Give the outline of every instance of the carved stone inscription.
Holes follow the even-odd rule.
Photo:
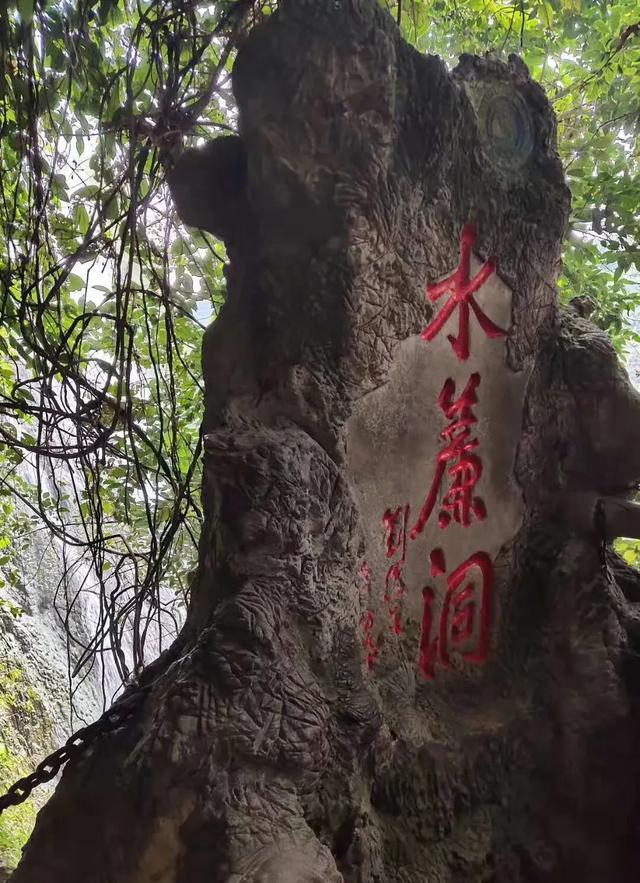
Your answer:
[[[365,557],[361,566],[361,637],[368,669],[387,662],[413,660],[423,678],[430,680],[442,669],[465,670],[488,660],[498,605],[498,582],[495,563],[501,548],[513,538],[520,526],[523,510],[521,494],[512,474],[521,426],[526,375],[513,373],[506,364],[506,345],[511,313],[511,292],[498,276],[492,259],[480,263],[471,252],[476,233],[468,223],[462,230],[460,264],[449,277],[427,287],[427,295],[435,307],[434,317],[421,336],[409,338],[400,345],[386,385],[360,400],[347,427],[348,470],[365,529]]]

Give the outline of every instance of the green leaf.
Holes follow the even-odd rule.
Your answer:
[[[17,0],[17,9],[24,24],[30,25],[33,19],[35,5],[34,0]]]
[[[81,203],[76,203],[73,208],[72,215],[74,222],[82,235],[86,234],[90,225],[90,219],[86,207]]]
[[[67,289],[72,292],[75,291],[84,290],[86,286],[86,280],[74,273],[70,273],[67,279]]]

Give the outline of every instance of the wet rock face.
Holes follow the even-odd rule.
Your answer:
[[[55,747],[69,735],[70,717],[69,673],[67,666],[67,636],[55,605],[61,603],[58,593],[64,573],[64,565],[57,541],[44,532],[34,532],[29,547],[21,552],[19,563],[22,579],[17,586],[5,590],[11,601],[22,613],[17,619],[7,611],[1,611],[3,639],[1,658],[22,670],[25,681],[37,695],[44,720],[43,745],[28,745],[33,732],[25,737],[32,759],[41,758],[44,749]],[[101,713],[103,705],[101,675],[97,667],[74,697],[76,727],[92,720]],[[83,597],[75,607],[71,619],[71,627],[88,641],[96,625],[97,613],[90,598]],[[107,671],[106,691],[116,690],[118,685],[115,670]],[[83,577],[79,574],[70,580],[77,592]]]
[[[638,479],[638,463],[625,457],[638,427],[638,407],[601,334],[575,313],[560,315],[554,289],[569,201],[554,143],[555,123],[546,98],[517,58],[504,64],[466,56],[455,71],[405,45],[392,21],[373,0],[287,0],[241,47],[233,74],[246,162],[246,224],[229,232],[228,300],[203,342],[206,395],[203,501],[206,518],[189,616],[179,647],[160,669],[143,716],[67,773],[42,818],[13,883],[84,883],[105,869],[122,883],[286,880],[294,867],[301,879],[368,883],[626,881],[638,879],[635,828],[638,770],[637,576],[617,567],[607,579],[596,537],[576,535],[557,515],[557,495],[610,477]],[[407,611],[370,666],[366,608],[384,609],[385,567],[400,548],[396,507],[418,509],[444,442],[441,432],[455,418],[483,441],[464,452],[468,488],[471,454],[482,456],[483,474],[475,483],[472,527],[441,488],[431,517],[452,516],[445,527],[425,526],[402,601]],[[468,357],[461,344],[452,360],[448,335],[459,341],[460,305],[432,339],[419,339],[448,299],[425,298],[425,286],[450,276],[460,264],[461,234],[469,221],[475,225],[474,261],[496,260],[496,273],[476,302],[504,332],[481,345],[475,309]],[[423,640],[425,587],[433,589],[433,618],[442,621],[447,597],[441,579],[478,551],[492,567],[495,598],[480,659],[468,657],[479,632],[483,568],[459,574],[462,599],[436,645]],[[619,423],[606,438],[590,383],[602,400],[614,396]],[[453,406],[475,372],[477,401]],[[420,659],[433,645],[437,664],[430,679]],[[363,592],[363,563],[371,561],[371,593]],[[83,834],[66,846],[69,827]],[[443,638],[454,648],[443,658]]]
[[[19,547],[11,563],[19,577],[14,584],[7,580],[2,589],[2,599],[8,603],[0,607],[0,790],[4,790],[17,779],[32,772],[45,757],[64,743],[71,733],[96,720],[122,687],[121,679],[108,651],[92,659],[70,679],[70,675],[84,647],[90,644],[100,623],[100,600],[86,587],[94,582],[87,566],[74,557],[74,550],[63,549],[59,540],[46,530],[31,531],[28,542]],[[24,806],[3,815],[0,833],[0,865],[14,866],[25,838],[37,812],[52,794],[54,787],[53,783],[38,787]],[[156,635],[153,631],[146,646],[150,660],[158,654]],[[36,482],[33,472],[23,463],[20,472],[26,481]],[[130,658],[132,650],[125,639],[124,651]],[[67,620],[65,624],[66,605],[72,599]],[[169,622],[170,635],[174,634],[173,623]],[[70,647],[67,627],[73,636]]]
[[[18,778],[32,772],[39,762],[68,738],[72,727],[77,728],[95,719],[102,711],[102,678],[97,666],[79,686],[73,701],[74,711],[73,725],[70,719],[71,700],[67,662],[67,637],[55,603],[64,574],[64,565],[57,540],[41,530],[32,532],[29,541],[15,555],[10,565],[20,578],[13,584],[6,580],[2,590],[2,598],[6,603],[0,609],[0,790],[4,790]],[[14,867],[17,862],[21,848],[37,812],[54,790],[51,783],[36,790],[26,805],[3,815],[0,826],[0,866]],[[83,594],[69,620],[75,634],[88,639],[97,624],[96,612]],[[76,571],[67,585],[76,593],[82,584],[82,575]],[[106,689],[118,687],[112,672],[107,672]],[[0,880],[8,879],[9,871],[0,868]],[[23,476],[30,481],[31,474],[23,468]]]
[[[122,681],[107,646],[105,654],[98,653],[70,677],[84,648],[91,643],[99,626],[101,614],[99,598],[88,587],[93,583],[89,565],[81,560],[76,550],[63,547],[61,542],[46,529],[32,532],[28,543],[19,550],[14,565],[21,577],[14,585],[6,584],[3,588],[3,595],[20,615],[13,615],[8,607],[0,607],[0,619],[3,640],[0,646],[0,663],[20,670],[25,687],[31,690],[38,705],[38,734],[29,725],[29,709],[24,709],[24,733],[16,732],[29,758],[38,762],[47,751],[65,741],[72,731],[95,720],[121,689]],[[146,645],[148,662],[159,654],[156,631],[153,627]],[[24,480],[35,483],[36,477],[29,467],[22,466]],[[175,633],[175,625],[167,619],[163,624],[171,639]],[[123,643],[125,658],[130,665],[131,648],[125,636]]]

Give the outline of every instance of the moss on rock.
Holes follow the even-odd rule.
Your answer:
[[[18,664],[14,660],[0,659],[0,666],[0,754],[0,794],[18,779],[32,771],[35,764],[51,746],[50,728],[38,693],[28,681]],[[37,813],[51,792],[51,786],[30,798],[23,804],[5,810],[0,817],[0,882],[4,870],[14,868],[19,861],[22,849],[32,831]]]

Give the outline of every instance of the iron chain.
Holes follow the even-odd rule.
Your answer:
[[[139,711],[143,701],[151,687],[140,687],[130,694],[118,701],[95,722],[78,730],[67,740],[65,744],[42,760],[32,773],[16,781],[0,798],[0,814],[9,807],[19,805],[29,798],[34,788],[50,781],[56,776],[67,761],[80,756],[102,735],[116,730],[133,718]]]

